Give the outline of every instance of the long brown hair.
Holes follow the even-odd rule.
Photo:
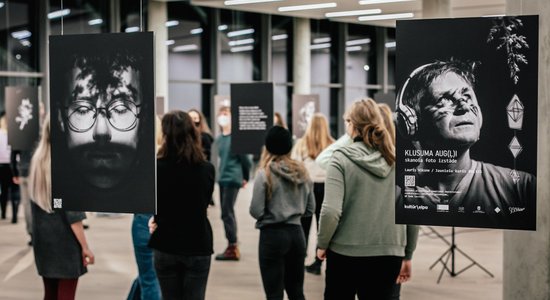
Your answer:
[[[390,124],[390,128],[387,127],[383,113],[378,105],[374,100],[367,98],[353,103],[350,111],[349,118],[352,125],[362,138],[366,145],[379,151],[389,165],[393,165],[395,161],[395,146],[394,142],[395,130],[391,121]]]
[[[290,153],[283,155],[276,155],[270,152],[264,147],[263,147],[258,170],[264,170],[266,174],[266,199],[270,200],[272,196],[273,188],[272,176],[271,174],[270,165],[275,162],[284,162],[286,167],[290,172],[288,173],[296,174],[296,177],[302,178],[306,178],[309,176],[305,167],[303,163],[292,159],[291,160]]]
[[[194,112],[198,114],[200,120],[199,121],[199,129],[201,133],[204,132],[209,134],[212,135],[212,133],[208,124],[206,121],[204,114],[200,111],[194,108],[193,108],[188,111],[189,112]]]
[[[164,139],[157,155],[158,158],[173,158],[178,162],[198,163],[207,160],[202,150],[201,140],[199,131],[194,125],[190,117],[185,111],[175,110],[169,112],[162,117],[162,132]]]
[[[334,138],[330,135],[328,123],[325,116],[320,113],[315,113],[309,123],[305,133],[303,137],[298,141],[296,146],[300,151],[300,153],[306,153],[307,151],[307,156],[314,159],[327,147],[334,142]]]
[[[384,119],[384,123],[390,134],[393,142],[395,146],[396,131],[395,127],[395,123],[393,119],[393,114],[391,109],[387,104],[383,103],[379,103],[378,105],[381,111],[382,116]]]

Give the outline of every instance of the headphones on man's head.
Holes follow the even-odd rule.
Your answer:
[[[396,100],[396,126],[401,134],[405,137],[411,139],[415,136],[418,131],[418,118],[414,109],[403,102],[403,96],[410,81],[412,77],[416,76],[418,73],[427,67],[435,63],[428,63],[421,66],[412,71],[404,83],[402,87],[397,95]]]

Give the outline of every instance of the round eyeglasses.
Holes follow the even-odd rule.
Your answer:
[[[136,105],[135,102],[118,100],[110,102],[106,107],[97,107],[88,101],[78,100],[67,106],[67,116],[69,127],[73,132],[85,132],[91,129],[95,125],[98,115],[102,111],[112,127],[119,131],[130,131],[136,127],[138,118],[140,105]]]

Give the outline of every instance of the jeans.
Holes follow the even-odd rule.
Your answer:
[[[179,300],[183,299],[188,300],[204,300],[211,261],[211,256],[196,256],[176,255],[154,250],[154,256],[155,268],[157,272],[162,294],[163,300]]]
[[[303,291],[304,275],[304,263],[306,251],[305,242],[305,238],[301,226],[297,225],[274,225],[261,228],[260,232],[259,251],[259,261],[262,280],[267,300],[278,299],[282,300],[284,295],[285,289],[289,300],[300,300],[305,299]]]
[[[159,284],[155,270],[153,260],[153,251],[148,247],[148,243],[150,236],[148,225],[148,221],[152,215],[148,214],[135,214],[132,223],[132,233],[134,252],[138,269],[138,276],[134,281],[131,289],[127,298],[129,300],[161,300],[161,293]]]
[[[237,243],[237,224],[235,215],[234,208],[238,193],[240,188],[234,187],[220,186],[221,217],[223,221],[225,232],[225,234],[229,244],[233,244]]]
[[[6,216],[8,199],[12,200],[11,201],[12,207],[12,221],[14,224],[17,220],[17,217],[20,199],[19,186],[13,182],[13,174],[11,168],[9,164],[0,164],[0,204],[1,218],[5,220]]]
[[[387,300],[392,299],[396,287],[395,282],[400,271],[403,258],[395,256],[352,257],[339,254],[328,249],[327,253],[325,294],[324,294],[325,300],[356,300],[355,295],[357,295],[359,300],[371,299],[380,300]]]

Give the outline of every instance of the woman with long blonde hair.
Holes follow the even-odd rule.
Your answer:
[[[321,152],[334,142],[334,140],[329,131],[329,126],[326,117],[320,113],[315,113],[310,121],[303,137],[298,139],[291,153],[291,157],[295,160],[303,162],[314,184],[314,192],[316,204],[315,217],[316,215],[316,225],[318,226],[320,211],[324,196],[324,184],[327,172],[314,161]],[[312,216],[304,217],[301,221],[306,240],[306,249],[307,247],[312,220]],[[316,258],[314,262],[306,267],[306,271],[313,274],[320,275],[321,271],[322,261]]]
[[[411,260],[416,244],[418,232],[418,226],[395,225],[395,130],[387,109],[378,105],[373,99],[364,99],[353,104],[347,117],[347,129],[353,139],[353,144],[337,149],[334,153],[327,170],[326,197],[322,207],[319,227],[317,256],[321,259],[327,258],[325,294],[325,299],[355,299],[356,294],[360,299],[390,299],[396,282],[401,283],[409,280],[411,275]]]
[[[67,299],[74,299],[78,280],[79,277],[87,272],[87,265],[94,263],[94,256],[88,246],[84,232],[82,220],[86,218],[85,213],[59,210],[52,210],[51,203],[51,159],[50,126],[49,117],[46,117],[40,141],[32,157],[29,175],[29,193],[31,198],[33,243],[33,247],[36,266],[39,274],[43,280],[45,292],[44,300]]]
[[[285,290],[289,299],[304,299],[303,289],[304,275],[304,262],[306,251],[305,239],[301,224],[301,218],[312,214],[315,208],[315,202],[313,194],[313,185],[302,163],[292,160],[289,154],[292,147],[292,137],[288,130],[280,126],[273,126],[267,133],[264,148],[254,183],[252,200],[250,206],[250,214],[257,220],[256,228],[260,229],[259,256],[260,270],[266,299],[283,299]]]

